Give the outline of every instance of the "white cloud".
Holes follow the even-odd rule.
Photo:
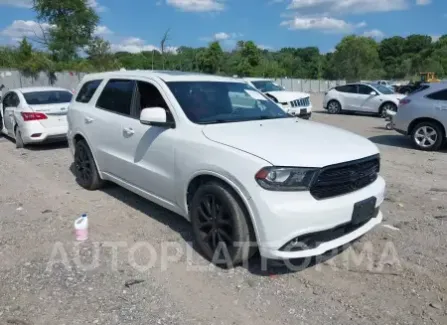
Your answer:
[[[416,4],[419,5],[427,5],[431,3],[433,1],[431,0],[416,0]]]
[[[363,36],[368,37],[370,37],[378,40],[383,39],[385,35],[384,34],[383,32],[377,29],[374,29],[366,31],[363,34]]]
[[[13,6],[21,8],[32,8],[32,0],[0,0],[0,6],[2,5],[9,6]],[[88,4],[98,12],[102,12],[106,10],[106,7],[103,6],[99,4],[97,0],[88,0]]]
[[[192,12],[206,12],[221,11],[225,8],[223,0],[166,0],[166,3],[183,11]]]
[[[432,38],[432,42],[437,42],[439,40],[440,36],[441,35],[432,35],[431,38]]]
[[[88,0],[88,3],[95,11],[99,12],[103,12],[107,10],[107,7],[100,5],[97,0]]]
[[[219,32],[221,33],[216,33],[213,37],[214,39],[218,41],[222,40],[226,40],[230,38],[231,36],[228,34],[224,32]]]
[[[41,24],[30,20],[26,21],[22,20],[15,20],[11,25],[7,26],[4,30],[0,31],[0,35],[5,36],[14,40],[19,40],[24,37],[39,38],[43,36],[43,31],[48,30],[51,26],[45,23]]]
[[[408,0],[293,0],[288,7],[288,9],[318,9],[323,8],[333,13],[357,13],[380,12],[403,10],[408,8]]]
[[[0,6],[4,5],[7,6],[13,6],[21,8],[31,8],[32,6],[32,2],[29,0],[0,0]]]
[[[112,44],[111,47],[112,51],[117,52],[122,52],[139,53],[145,51],[156,51],[160,52],[160,49],[154,45],[148,44],[143,40],[139,38],[135,37],[130,37],[117,44]],[[166,47],[166,51],[168,52],[177,53],[177,47],[171,47]]]
[[[99,25],[95,28],[94,35],[97,36],[104,36],[113,34],[113,30],[112,32],[107,26]]]
[[[273,48],[271,46],[259,44],[260,45],[257,45],[258,48],[262,50],[273,50]]]
[[[310,17],[295,17],[293,20],[283,21],[280,26],[286,26],[292,30],[310,30],[314,29],[330,33],[347,33],[351,32],[355,29],[365,27],[366,23],[362,22],[358,24],[349,23],[343,20],[329,17],[318,17],[314,18]]]

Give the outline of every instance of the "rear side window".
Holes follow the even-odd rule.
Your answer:
[[[91,99],[95,93],[100,84],[101,84],[102,80],[93,80],[85,83],[82,87],[76,99],[77,102],[86,103],[88,103]]]
[[[436,100],[447,101],[447,89],[444,89],[444,90],[433,93],[430,94],[425,97],[427,97],[431,99]]]
[[[370,87],[365,85],[359,85],[358,88],[358,92],[359,94],[370,95],[370,93],[374,90]]]
[[[131,114],[131,110],[132,100],[135,88],[135,81],[131,80],[117,79],[111,79],[104,88],[97,102],[96,106],[103,109],[116,113],[128,116],[132,115]]]
[[[357,86],[355,85],[343,85],[345,86],[341,86],[335,87],[336,90],[340,92],[351,93],[357,93]]]

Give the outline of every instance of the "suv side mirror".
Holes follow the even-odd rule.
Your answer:
[[[151,108],[145,108],[141,111],[140,116],[140,123],[147,125],[156,126],[162,127],[173,128],[175,124],[172,122],[168,121],[167,116],[166,110],[164,108],[158,107],[155,107]]]
[[[377,94],[377,92],[375,91],[371,91],[370,94],[372,96],[376,96]]]

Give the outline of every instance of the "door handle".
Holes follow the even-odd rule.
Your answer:
[[[130,136],[134,134],[136,132],[131,128],[124,128],[123,131],[126,135]]]
[[[85,123],[87,123],[88,124],[93,122],[95,120],[93,118],[89,117],[85,117]]]

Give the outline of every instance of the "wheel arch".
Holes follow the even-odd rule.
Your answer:
[[[73,148],[75,148],[77,142],[84,140],[87,144],[90,149],[92,155],[94,160],[95,165],[102,179],[102,174],[101,169],[98,163],[95,150],[92,150],[92,146],[86,137],[80,132],[77,132],[73,135],[72,140],[68,140],[73,142]],[[74,155],[74,150],[73,153]]]
[[[189,220],[189,204],[195,192],[199,187],[199,186],[208,182],[213,181],[220,183],[227,187],[235,196],[241,205],[245,212],[248,220],[249,225],[252,229],[256,238],[259,238],[258,233],[258,229],[256,221],[254,217],[254,212],[249,203],[249,201],[251,198],[249,194],[245,189],[238,185],[228,177],[215,172],[209,171],[200,171],[202,172],[195,173],[190,179],[187,184],[186,191],[184,198],[185,205]]]
[[[327,108],[331,102],[335,102],[338,103],[339,107],[340,105],[340,110],[342,110],[342,105],[340,99],[336,98],[330,98],[332,99],[328,100],[327,104]]]
[[[414,129],[419,123],[426,122],[430,122],[438,125],[443,133],[443,137],[445,138],[447,133],[446,134],[446,129],[444,125],[436,119],[434,118],[424,117],[420,117],[415,119],[409,124],[408,129],[408,134],[412,134],[412,133]]]

